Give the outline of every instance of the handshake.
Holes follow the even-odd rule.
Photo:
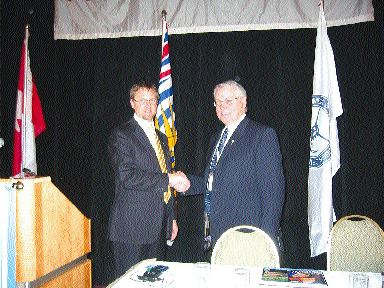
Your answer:
[[[180,171],[176,171],[178,172],[168,174],[169,182],[169,186],[174,188],[177,192],[181,192],[183,193],[187,191],[190,187],[190,182],[186,175],[182,172]]]

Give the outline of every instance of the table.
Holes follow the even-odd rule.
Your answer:
[[[110,288],[132,288],[152,287],[163,288],[176,288],[180,287],[185,288],[196,287],[201,288],[208,287],[213,288],[218,287],[222,288],[253,287],[263,287],[267,288],[274,287],[305,287],[310,288],[319,287],[350,288],[349,279],[351,274],[356,274],[356,273],[336,271],[322,271],[327,282],[328,286],[321,284],[292,283],[268,281],[262,281],[261,279],[263,268],[259,267],[238,267],[222,265],[211,265],[207,263],[185,263],[157,261],[154,259],[149,259],[141,262],[130,269],[122,276],[108,286]],[[137,276],[143,275],[149,265],[163,265],[170,268],[160,276],[161,280],[153,282],[139,280]],[[382,288],[382,277],[380,273],[358,273],[369,276],[369,288]]]

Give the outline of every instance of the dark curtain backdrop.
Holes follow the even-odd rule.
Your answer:
[[[49,175],[56,186],[92,220],[92,240],[93,277],[94,283],[107,283],[112,280],[113,266],[110,247],[106,237],[108,216],[113,197],[113,181],[106,148],[110,130],[133,115],[127,101],[130,85],[142,80],[158,83],[161,42],[160,37],[146,37],[71,41],[53,41],[53,5],[42,1],[28,1],[18,4],[2,1],[1,92],[1,137],[5,138],[6,144],[1,150],[1,177],[9,177],[11,167],[13,127],[18,71],[25,22],[31,23],[30,53],[32,70],[42,103],[48,129],[36,139],[39,175]],[[248,115],[255,120],[274,127],[278,133],[283,157],[286,182],[286,198],[282,223],[285,250],[283,266],[325,269],[325,255],[310,259],[307,220],[307,186],[312,85],[316,29],[302,29],[178,35],[170,35],[170,48],[175,108],[178,133],[176,152],[177,168],[188,173],[200,174],[205,166],[209,136],[221,126],[215,115],[212,92],[215,84],[228,79],[235,79],[245,86],[248,93]],[[341,152],[341,168],[334,180],[334,199],[337,216],[355,213],[370,216],[383,227],[383,113],[384,103],[382,99],[384,85],[382,77],[383,55],[383,3],[374,0],[376,21],[352,25],[328,28],[328,32],[334,51],[344,111],[338,122]],[[198,261],[203,259],[198,247],[202,229],[198,224],[203,205],[201,196],[179,198],[179,218],[180,234],[171,251],[171,259],[177,261]]]

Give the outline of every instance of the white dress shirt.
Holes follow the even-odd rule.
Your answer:
[[[156,135],[154,123],[153,121],[149,121],[144,119],[140,117],[135,113],[133,117],[144,131],[147,137],[151,144],[156,153]]]

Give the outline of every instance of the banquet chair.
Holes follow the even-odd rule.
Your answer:
[[[274,267],[280,267],[279,254],[276,246],[271,237],[261,229],[252,226],[240,225],[229,229],[224,232],[217,241],[212,251],[211,264],[218,264],[240,266]]]
[[[328,240],[327,263],[327,270],[332,271],[336,270],[341,271],[368,272],[380,272],[384,271],[384,233],[380,226],[373,220],[368,217],[359,215],[349,215],[338,220],[332,229]]]

